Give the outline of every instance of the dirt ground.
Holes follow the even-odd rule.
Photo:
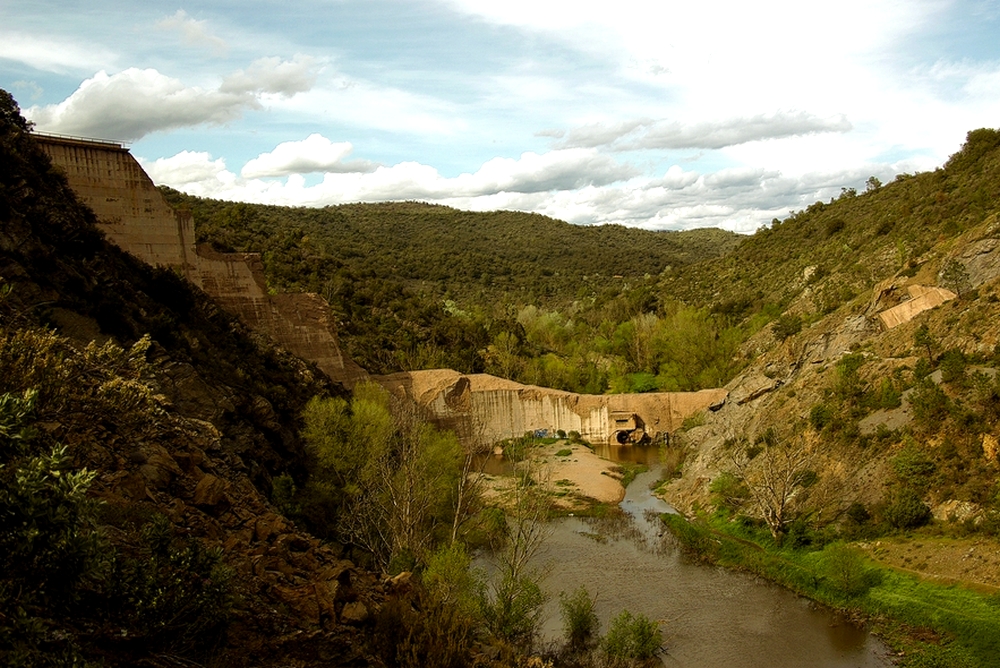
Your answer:
[[[994,592],[1000,592],[1000,540],[979,537],[966,539],[956,538],[931,537],[906,539],[902,538],[884,539],[858,544],[870,557],[888,566],[944,582],[964,582]]]
[[[583,445],[571,444],[566,441],[559,441],[553,444],[541,446],[533,449],[529,464],[532,468],[532,478],[552,494],[556,506],[565,510],[573,510],[585,508],[597,503],[609,503],[616,504],[624,498],[625,491],[621,484],[621,473],[616,464],[600,457]],[[511,479],[498,476],[484,476],[486,480],[486,496],[500,497]],[[560,456],[556,454],[569,449],[572,454]]]

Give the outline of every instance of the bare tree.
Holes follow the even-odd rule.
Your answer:
[[[745,485],[749,493],[751,507],[766,523],[773,537],[780,542],[787,531],[787,526],[797,508],[797,501],[803,491],[804,477],[812,461],[812,454],[805,449],[799,439],[782,438],[769,431],[757,446],[743,448],[731,458],[735,472]]]

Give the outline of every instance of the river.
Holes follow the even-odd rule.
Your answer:
[[[890,666],[887,647],[864,629],[801,597],[753,576],[693,562],[683,555],[656,515],[674,510],[649,492],[649,486],[660,477],[654,448],[616,448],[597,453],[609,459],[626,459],[651,464],[650,471],[639,475],[627,490],[621,505],[625,517],[613,521],[571,517],[556,520],[535,563],[546,573],[542,585],[548,596],[541,633],[543,641],[558,642],[562,636],[558,600],[560,592],[571,593],[582,585],[597,598],[597,612],[604,632],[614,616],[624,609],[660,622],[664,637],[663,665],[697,668],[816,667],[872,668]]]

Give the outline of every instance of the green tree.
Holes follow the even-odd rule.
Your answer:
[[[342,509],[339,515],[339,529],[344,537],[368,550],[383,569],[395,558],[400,568],[412,569],[414,559],[422,560],[428,556],[446,528],[451,526],[462,454],[461,447],[453,433],[440,431],[418,418],[415,407],[393,399],[386,390],[373,383],[360,383],[355,388],[350,402],[337,398],[312,399],[304,413],[306,442],[317,462],[313,485],[332,484],[338,492]]]
[[[933,363],[932,348],[936,346],[936,341],[929,331],[928,325],[924,323],[917,328],[914,333],[914,345],[924,348],[927,354],[927,359]]]
[[[955,259],[950,259],[945,265],[941,273],[941,283],[946,287],[952,290],[960,297],[967,293],[972,287],[968,271],[964,264]]]

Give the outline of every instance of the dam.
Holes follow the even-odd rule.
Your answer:
[[[665,440],[691,415],[723,404],[727,391],[716,389],[693,392],[602,395],[584,395],[522,384],[485,374],[464,375],[450,370],[416,371],[373,377],[342,352],[329,305],[320,295],[309,293],[270,294],[259,253],[220,253],[197,243],[192,213],[173,209],[127,148],[121,143],[41,134],[32,135],[66,179],[80,200],[96,213],[99,226],[113,243],[149,264],[171,268],[212,297],[219,305],[257,331],[268,335],[292,353],[315,364],[334,381],[349,389],[359,382],[371,378],[399,398],[416,403],[424,417],[440,428],[452,429],[466,445],[494,442],[536,431],[577,432],[587,440],[625,444]]]

